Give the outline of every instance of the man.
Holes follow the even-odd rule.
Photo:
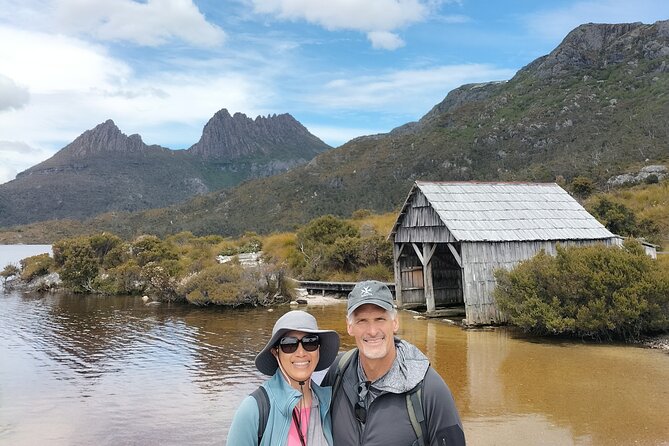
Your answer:
[[[465,445],[464,431],[451,392],[436,371],[431,367],[427,358],[417,347],[394,336],[400,327],[391,292],[385,284],[377,281],[365,281],[357,284],[348,296],[347,317],[347,333],[355,338],[357,349],[340,355],[331,366],[322,384],[333,386],[331,410],[334,446],[374,446]]]

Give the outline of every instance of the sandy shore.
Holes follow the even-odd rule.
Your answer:
[[[299,299],[306,300],[307,304],[311,306],[314,305],[322,306],[329,305],[334,305],[347,302],[345,298],[339,298],[333,295],[307,295]]]

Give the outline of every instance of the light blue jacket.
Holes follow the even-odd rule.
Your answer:
[[[260,445],[258,445],[258,436],[259,414],[257,402],[251,395],[247,396],[241,403],[234,416],[228,433],[227,446],[271,446],[286,445],[292,416],[292,411],[299,401],[301,396],[300,392],[292,388],[277,369],[276,373],[261,385],[267,390],[270,404],[270,408],[267,425]],[[311,385],[313,392],[318,397],[320,415],[323,432],[329,444],[333,444],[330,414],[331,387],[321,387],[312,381]]]

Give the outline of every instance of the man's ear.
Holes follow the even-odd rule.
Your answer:
[[[393,318],[393,333],[397,333],[399,328],[399,321],[397,315],[394,320]]]

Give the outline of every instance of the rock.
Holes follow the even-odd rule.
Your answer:
[[[646,181],[646,179],[652,175],[655,175],[659,182],[669,175],[669,171],[665,165],[650,165],[642,168],[639,172],[622,174],[611,178],[607,181],[607,185],[616,187],[628,184],[637,184]]]

